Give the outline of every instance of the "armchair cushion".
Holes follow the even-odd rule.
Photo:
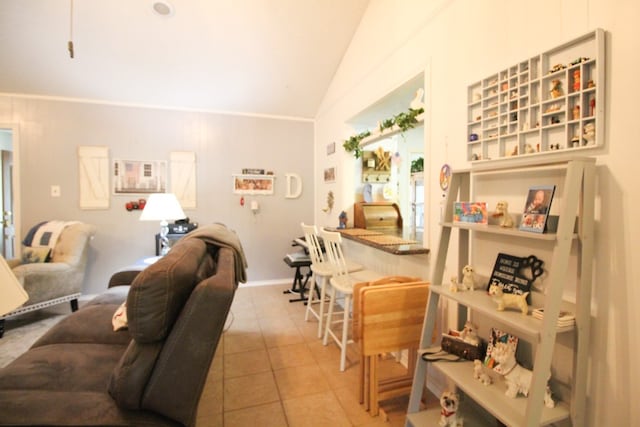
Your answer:
[[[36,263],[40,263],[49,262],[51,249],[47,247],[27,247],[23,249],[21,260],[23,264]]]

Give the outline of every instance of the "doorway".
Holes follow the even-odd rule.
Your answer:
[[[10,259],[16,257],[20,252],[17,246],[18,237],[16,231],[19,230],[16,220],[19,216],[16,209],[19,205],[16,195],[15,189],[19,188],[16,184],[17,170],[15,166],[17,155],[17,126],[8,125],[10,126],[0,125],[0,206],[2,209],[2,215],[0,219],[0,254],[6,259]]]

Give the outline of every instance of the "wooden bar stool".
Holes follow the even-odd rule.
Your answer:
[[[344,371],[346,363],[346,352],[348,343],[353,341],[348,339],[349,331],[349,322],[351,307],[351,301],[354,283],[367,282],[375,281],[385,276],[375,271],[365,269],[351,273],[348,270],[347,265],[341,247],[341,235],[337,232],[332,232],[322,229],[321,236],[323,239],[328,261],[329,261],[332,267],[332,275],[329,281],[331,287],[329,305],[325,327],[325,331],[323,340],[323,344],[327,346],[329,335],[333,338],[341,351],[340,366],[340,371]],[[343,311],[334,313],[334,309],[337,299],[337,292],[343,296]],[[342,324],[342,329],[340,336],[330,328],[334,324]],[[342,319],[334,320],[332,316],[342,314]]]
[[[318,338],[322,338],[322,328],[326,315],[325,311],[326,287],[332,274],[332,266],[324,257],[322,246],[319,241],[317,229],[315,225],[308,225],[301,223],[311,262],[312,282],[311,288],[309,291],[307,305],[305,313],[305,321],[308,321],[310,314],[318,319]],[[350,273],[364,269],[361,265],[348,261],[347,260],[347,269]],[[319,292],[313,292],[314,288],[319,290]],[[318,305],[317,310],[314,305]],[[319,296],[315,299],[314,295]]]

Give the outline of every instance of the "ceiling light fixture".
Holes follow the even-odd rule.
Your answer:
[[[155,1],[152,6],[155,13],[161,16],[167,17],[173,15],[174,11],[173,7],[169,2],[165,1]]]
[[[68,49],[71,60],[72,59],[74,58],[74,54],[73,35],[73,0],[70,0],[70,35],[68,43]]]

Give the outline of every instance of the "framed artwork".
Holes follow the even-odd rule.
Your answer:
[[[528,194],[519,229],[523,231],[527,231],[541,233],[545,231],[546,224],[555,190],[555,185],[547,185],[543,186],[535,186],[530,188]]]
[[[233,175],[233,190],[235,194],[259,194],[270,195],[274,194],[274,182],[275,176],[271,175]]]
[[[330,182],[334,182],[336,178],[336,172],[335,167],[331,167],[329,168],[325,168],[324,171],[324,182],[326,183]]]
[[[331,155],[331,154],[335,153],[335,142],[331,142],[333,143],[329,143],[326,147],[326,151],[327,155]]]
[[[163,193],[167,192],[167,161],[157,160],[148,160],[144,161],[136,160],[124,160],[116,159],[113,164],[114,195],[125,194],[140,194]]]
[[[454,202],[453,222],[458,223],[462,222],[478,224],[488,224],[488,216],[486,202]]]

